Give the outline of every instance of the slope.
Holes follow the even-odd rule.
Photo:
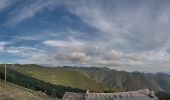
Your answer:
[[[84,92],[88,89],[92,91],[98,92],[102,92],[106,89],[111,92],[116,91],[123,91],[136,90],[143,89],[147,88],[156,92],[160,92],[161,91],[166,92],[170,92],[170,76],[166,74],[160,74],[162,73],[157,74],[153,74],[136,72],[131,72],[119,71],[112,69],[107,68],[89,67],[59,67],[55,68],[49,67],[44,67],[37,65],[29,64],[31,65],[20,65],[14,64],[16,65],[8,65],[8,72],[13,75],[16,76],[20,73],[24,75],[22,75],[22,80],[27,79],[31,80],[32,83],[29,84],[38,84],[38,86],[34,87],[35,89],[40,88],[41,91],[45,91],[49,92],[48,95],[52,95],[53,93],[59,97],[60,97],[67,91],[81,92],[85,91]],[[10,71],[10,69],[14,70],[14,71]],[[18,73],[14,72],[15,71],[20,72]],[[23,76],[26,75],[27,77]],[[52,88],[52,91],[51,90],[50,88]],[[19,82],[22,83],[22,81]],[[55,91],[53,91],[54,88]]]
[[[43,67],[36,65],[32,65],[32,64],[30,65],[9,65],[8,68],[11,68],[19,72],[43,81],[58,85],[67,86],[71,87],[76,88],[87,90],[88,89],[92,91],[99,92],[104,90],[107,86],[88,77],[81,73],[82,72],[66,69],[64,69],[59,67],[55,68],[49,67]]]
[[[49,97],[45,94],[38,92],[33,91],[22,87],[8,82],[6,83],[2,80],[0,80],[0,100],[53,100],[53,99]]]
[[[123,71],[118,71],[113,69],[105,68],[89,67],[91,68],[83,67],[64,67],[67,69],[80,71],[86,75],[87,76],[97,81],[113,87],[116,87],[122,90],[123,91],[135,90],[147,88],[151,90],[153,90],[157,92],[159,91],[170,92],[170,75],[164,74],[151,74],[147,73],[133,72],[132,73]]]

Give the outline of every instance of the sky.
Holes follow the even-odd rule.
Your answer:
[[[107,67],[119,70],[132,71],[153,72],[170,71],[170,20],[169,22],[170,14],[170,0],[0,0],[0,63],[37,64],[55,66],[84,66],[89,67],[93,66],[102,67]]]

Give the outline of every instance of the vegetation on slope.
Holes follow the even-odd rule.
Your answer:
[[[39,65],[20,65],[14,64],[16,65],[8,65],[7,70],[8,80],[12,82],[21,86],[23,86],[36,91],[41,91],[51,96],[57,97],[56,96],[61,98],[65,92],[84,92],[88,89],[92,91],[99,92],[110,92],[125,91],[143,89],[147,88],[156,92],[162,91],[165,92],[170,92],[170,76],[165,74],[151,74],[135,72],[131,73],[123,71],[119,71],[110,69],[109,68],[105,68],[89,67],[91,68],[83,67],[59,67],[55,68],[38,66]],[[0,67],[0,77],[4,79],[4,71],[3,67]]]
[[[8,82],[6,83],[2,80],[0,80],[0,100],[52,100],[54,99],[47,96],[47,95],[42,93],[33,91],[22,87]]]
[[[49,96],[62,98],[61,97],[63,96],[65,92],[86,92],[87,89],[97,92],[103,92],[104,90],[107,86],[97,82],[89,78],[77,71],[73,71],[65,69],[55,68],[48,68],[42,67],[35,65],[7,65],[7,80],[18,85],[31,89],[36,91],[40,91],[49,95]],[[1,64],[0,71],[0,78],[3,79],[4,79],[4,68]]]
[[[40,91],[47,94],[48,95],[52,97],[57,97],[61,98],[64,94],[66,92],[85,92],[85,90],[80,89],[76,88],[68,87],[60,85],[56,85],[46,82],[43,81],[29,76],[27,75],[25,75],[15,70],[8,68],[7,67],[8,72],[7,70],[7,81],[11,82],[18,85],[31,89],[36,91]],[[0,79],[4,79],[4,69],[2,66],[0,69]]]
[[[123,91],[136,90],[148,88],[148,89],[153,90],[156,92],[162,91],[166,92],[170,92],[170,75],[164,74],[151,74],[136,72],[131,73],[129,72],[113,70],[108,68],[101,68],[93,67],[89,68],[81,67],[66,67],[63,69],[67,69],[81,71],[83,73],[87,76],[97,81],[105,84],[122,90]]]
[[[45,82],[48,82],[57,85],[67,86],[75,88],[84,89],[82,90],[87,90],[87,89],[92,91],[99,92],[103,91],[107,86],[101,83],[97,82],[94,80],[88,77],[81,73],[82,72],[66,69],[64,69],[59,67],[55,68],[49,67],[43,67],[35,65],[23,65],[25,66],[19,65],[20,66],[14,65],[10,65],[12,66],[8,66],[8,67],[13,69],[21,73],[35,78],[41,80]]]

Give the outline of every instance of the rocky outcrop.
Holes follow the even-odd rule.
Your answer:
[[[153,91],[149,91],[148,89],[144,89],[144,90],[133,91],[125,92],[109,93],[93,93],[89,92],[85,93],[78,93],[66,92],[62,99],[63,100],[157,100],[159,99],[155,96]]]

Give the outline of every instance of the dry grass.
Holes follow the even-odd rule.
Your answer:
[[[0,100],[52,100],[54,99],[47,96],[48,95],[38,92],[34,91],[24,88],[20,86],[15,85],[11,83],[4,83],[4,81],[0,80]]]

